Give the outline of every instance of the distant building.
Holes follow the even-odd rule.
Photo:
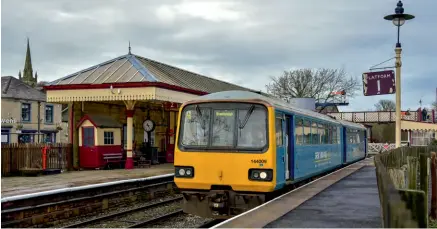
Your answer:
[[[1,77],[2,92],[1,97],[1,137],[2,143],[13,143],[60,142],[68,130],[65,125],[61,121],[61,104],[56,104],[46,103],[46,95],[44,91],[36,89],[38,82],[36,72],[34,77],[31,60],[29,41],[28,39],[23,77],[19,71],[18,79],[12,76],[5,76]]]

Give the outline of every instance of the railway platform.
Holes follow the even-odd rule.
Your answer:
[[[314,228],[347,228],[364,227],[368,228],[381,227],[382,223],[380,204],[373,158],[368,158],[364,160],[356,163],[309,183],[249,211],[220,223],[213,228]]]
[[[137,168],[130,170],[119,169],[109,170],[94,170],[70,171],[59,174],[34,177],[1,177],[1,198],[7,197],[33,193],[65,188],[82,186],[92,184],[96,184],[129,179],[142,178],[166,174],[174,173],[174,165],[169,163],[165,164],[153,165],[149,168]]]

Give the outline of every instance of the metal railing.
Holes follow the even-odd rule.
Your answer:
[[[368,154],[370,155],[377,154],[385,152],[387,152],[396,148],[395,144],[393,143],[387,144],[389,143],[368,143]],[[409,144],[405,143],[401,143],[401,147],[406,146]]]
[[[336,119],[360,123],[376,123],[395,122],[396,118],[395,111],[363,111],[361,112],[334,112],[326,113],[330,116],[336,118]],[[418,121],[418,111],[413,111],[408,114],[402,114],[402,120],[411,121]]]
[[[429,146],[425,147],[403,147],[379,154],[374,157],[381,208],[383,219],[383,227],[388,228],[407,228],[428,227],[428,215],[435,215],[436,200],[435,187],[437,182],[436,177],[435,156],[431,157],[432,152],[437,152],[437,146]],[[430,187],[434,187],[432,191]]]

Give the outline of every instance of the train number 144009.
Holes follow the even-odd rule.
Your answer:
[[[252,159],[251,162],[257,164],[263,164],[267,163],[267,160],[265,159]]]

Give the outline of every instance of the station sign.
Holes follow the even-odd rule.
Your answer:
[[[389,94],[393,94],[396,92],[395,83],[395,78],[394,71],[392,70],[387,70],[385,71],[371,72],[367,72],[362,74],[363,84],[363,92],[364,96],[369,96]]]

